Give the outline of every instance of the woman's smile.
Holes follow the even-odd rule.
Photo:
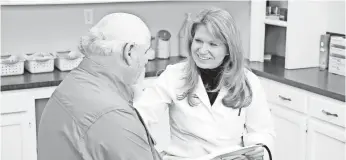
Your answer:
[[[199,58],[201,60],[208,60],[213,58],[209,55],[211,54],[206,54],[196,53],[196,54]]]

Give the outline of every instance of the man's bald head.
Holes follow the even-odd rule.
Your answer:
[[[105,16],[96,24],[91,28],[88,36],[82,37],[80,46],[80,50],[86,55],[110,55],[109,51],[114,50],[114,49],[119,50],[119,45],[123,45],[127,43],[134,43],[137,45],[143,46],[145,48],[149,48],[151,41],[151,34],[149,29],[147,25],[143,21],[143,20],[135,15],[127,13],[113,13]],[[112,45],[112,41],[118,41]]]
[[[89,59],[105,67],[112,75],[116,75],[123,82],[127,84],[134,84],[140,81],[144,78],[145,65],[147,62],[146,52],[150,50],[151,34],[146,24],[137,16],[127,13],[112,13],[104,17],[94,26],[90,30],[89,34],[81,38],[79,49]]]
[[[100,20],[95,26],[91,28],[90,32],[98,32],[102,33],[106,40],[115,40],[127,42],[133,42],[137,44],[150,44],[150,39],[151,35],[149,29],[145,23],[138,17],[132,14],[126,13],[113,13],[108,15],[107,15]]]

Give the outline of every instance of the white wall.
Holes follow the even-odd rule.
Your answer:
[[[345,2],[344,0],[341,0],[337,1],[332,1],[328,3],[328,16],[327,31],[332,32],[340,33],[345,34]]]
[[[121,11],[134,13],[140,16],[146,21],[150,28],[154,37],[160,29],[166,29],[172,34],[171,45],[172,55],[177,55],[178,48],[177,39],[178,32],[183,22],[186,12],[196,13],[203,8],[214,6],[220,7],[229,11],[234,17],[239,27],[245,53],[247,54],[249,50],[250,26],[250,1],[225,1],[219,2],[214,1],[210,2],[141,2],[119,3],[97,4],[51,5],[27,6],[1,6],[1,46],[2,44],[1,53],[7,52],[15,54],[19,53],[36,52],[50,52],[63,49],[76,47],[80,36],[84,35],[91,26],[84,24],[83,9],[94,9],[94,22],[98,21],[105,15],[112,12]]]

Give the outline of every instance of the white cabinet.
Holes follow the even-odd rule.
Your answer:
[[[322,96],[303,90],[280,83],[270,80],[264,78],[260,78],[262,86],[265,90],[274,121],[276,134],[275,145],[275,149],[273,155],[274,159],[283,160],[334,160],[345,160],[345,110],[345,103],[337,100]]]
[[[275,149],[273,155],[273,159],[284,160],[304,160],[305,156],[306,136],[306,117],[302,114],[295,111],[289,110],[279,106],[275,105],[270,106],[275,126],[276,137],[275,140]]]
[[[34,113],[34,99],[28,94],[21,94],[10,92],[11,93],[1,94],[1,121],[0,125],[1,129],[1,160],[36,160],[36,135]]]
[[[277,1],[269,1],[269,3],[273,3],[272,7],[277,6],[287,9],[287,22],[282,20],[270,20],[266,18],[266,0],[261,0],[257,1],[251,1],[251,24],[250,53],[249,57],[250,61],[257,61],[264,62],[264,54],[278,55],[279,56],[285,57],[285,69],[292,69],[314,67],[318,66],[319,54],[319,48],[315,46],[319,46],[320,35],[326,33],[327,21],[326,14],[327,16],[327,5],[332,2],[302,0],[300,1],[291,0]]]
[[[308,143],[307,144],[308,151],[307,152],[307,160],[345,160],[345,129],[341,127],[328,124],[327,122],[319,121],[314,119],[310,119],[308,123],[309,128],[307,136]]]
[[[28,141],[27,133],[29,132],[29,125],[27,124],[26,113],[27,112],[21,112],[19,113],[2,115],[1,118],[1,134],[2,142],[1,149],[2,147],[1,153],[2,151],[1,159],[4,160],[24,160],[26,156],[24,155],[28,154],[27,150],[30,145]]]
[[[345,110],[345,103],[335,100],[327,98],[322,96],[311,94],[309,101],[310,107],[308,112],[311,117],[308,122],[308,131],[307,135],[308,139],[307,147],[308,149],[307,156],[307,160],[323,160],[327,159],[336,160],[345,160],[345,148]]]
[[[1,160],[37,160],[36,118],[35,111],[35,99],[47,98],[51,96],[56,87],[43,87],[45,88],[40,88],[17,90],[7,91],[1,92],[1,121],[0,125],[1,131]]]

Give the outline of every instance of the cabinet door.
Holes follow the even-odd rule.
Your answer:
[[[34,112],[34,101],[33,97],[28,95],[15,93],[13,94],[5,94],[1,93],[1,121],[0,125],[1,133],[1,160],[36,160],[36,144]]]
[[[250,19],[251,23],[250,36],[251,34],[250,43],[250,55],[248,55],[248,59],[251,61],[256,61],[263,62],[264,60],[263,56],[264,58],[265,34],[265,23],[264,25],[265,16],[266,10],[265,12],[266,5],[265,1],[255,1],[251,0],[251,14]]]
[[[275,146],[273,155],[273,159],[282,160],[305,160],[306,132],[306,116],[295,111],[278,106],[279,105],[270,104],[270,106],[275,126],[276,135],[275,142]]]
[[[290,0],[288,3],[288,11],[287,15],[288,19],[287,23],[286,40],[285,67],[287,69],[292,69],[312,67],[317,67],[319,63],[319,53],[319,47],[314,47],[319,45],[320,37],[321,34],[325,34],[327,25],[326,8],[327,2],[319,1],[315,1],[303,0],[299,1]]]
[[[1,153],[2,151],[1,159],[4,160],[23,160],[26,158],[25,153],[26,148],[28,145],[28,138],[26,134],[28,129],[28,125],[26,122],[26,112],[19,112],[21,113],[9,114],[1,115],[1,137],[2,141],[1,146]]]
[[[308,123],[308,132],[307,155],[307,160],[328,160],[326,159],[335,160],[345,160],[345,137],[344,132],[345,134],[345,128],[330,124],[330,123],[319,121],[315,119],[310,119]]]

